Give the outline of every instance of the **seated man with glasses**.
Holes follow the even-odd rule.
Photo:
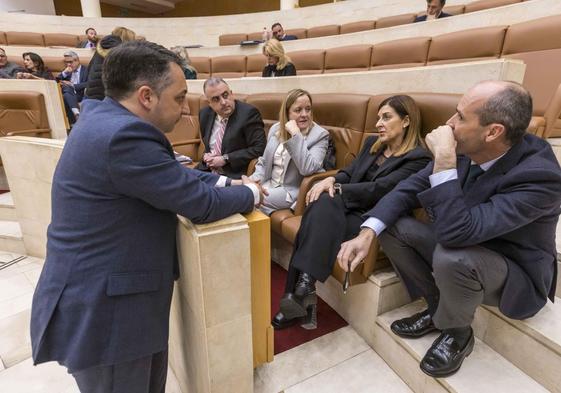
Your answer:
[[[64,53],[64,57],[65,69],[56,78],[61,84],[62,90],[66,113],[70,123],[72,124],[76,122],[80,113],[79,104],[82,100],[84,96],[84,92],[87,85],[88,76],[88,72],[87,68],[81,65],[78,54],[73,51],[68,51]]]

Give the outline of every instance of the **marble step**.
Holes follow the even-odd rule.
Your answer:
[[[15,208],[12,197],[10,192],[0,194],[0,220],[9,221],[17,221],[16,211]]]
[[[0,250],[21,254],[26,254],[26,250],[23,242],[23,238],[20,225],[17,221],[4,221],[0,220]]]
[[[522,321],[511,319],[505,316],[495,307],[485,306],[479,307],[476,313],[474,324],[477,336],[498,353],[548,389],[553,392],[561,393],[561,339],[561,299],[554,303],[548,302],[544,308],[533,317]]]
[[[393,334],[390,329],[390,325],[393,321],[413,314],[425,307],[422,302],[414,302],[386,313],[378,317],[375,329],[375,350],[408,385],[416,393],[434,393],[439,392],[470,393],[474,392],[481,393],[530,393],[548,392],[545,388],[499,354],[486,344],[477,338],[474,351],[464,362],[461,369],[455,374],[449,377],[436,379],[428,376],[420,370],[419,363],[422,358],[438,334],[433,333],[418,339],[403,339]]]
[[[18,393],[79,393],[78,387],[72,376],[66,372],[66,369],[55,362],[49,362],[34,367],[30,358],[0,372],[0,388],[1,392]]]

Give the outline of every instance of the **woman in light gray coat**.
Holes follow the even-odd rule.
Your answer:
[[[282,105],[279,116],[279,122],[273,125],[269,131],[267,144],[263,155],[258,160],[254,173],[249,177],[253,180],[258,181],[267,189],[268,193],[260,208],[265,213],[269,215],[274,211],[295,206],[300,184],[304,176],[308,176],[319,171],[323,171],[323,161],[327,150],[329,132],[313,122],[312,99],[308,92],[300,89],[294,89],[289,92]]]

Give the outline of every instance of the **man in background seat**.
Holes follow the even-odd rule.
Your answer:
[[[412,316],[392,322],[391,329],[398,336],[414,339],[436,330],[440,333],[421,361],[420,368],[432,377],[445,377],[456,372],[473,349],[474,335],[471,327],[477,307],[482,304],[496,306],[508,318],[521,319],[530,318],[546,305],[548,299],[554,300],[557,271],[555,236],[561,201],[561,168],[548,142],[526,132],[532,113],[531,95],[519,84],[503,81],[485,81],[471,88],[460,100],[456,112],[447,122],[427,135],[426,142],[435,159],[425,169],[403,181],[370,211],[359,235],[341,246],[339,257],[343,269],[350,261],[352,270],[366,256],[373,236],[379,237],[381,245],[413,299],[423,297],[427,303],[427,309]],[[409,215],[417,207],[424,207],[430,222],[425,224]]]
[[[273,38],[277,39],[278,41],[282,41],[297,40],[298,38],[297,36],[293,35],[289,35],[285,33],[283,28],[281,24],[277,22],[272,25],[271,29]]]
[[[444,13],[442,10],[445,5],[446,0],[427,0],[427,11],[425,15],[419,16],[416,18],[414,22],[419,22],[447,17],[452,16],[451,14]]]
[[[68,51],[64,53],[65,68],[55,79],[60,82],[61,86],[66,113],[70,123],[75,123],[80,113],[79,104],[82,100],[84,96],[84,92],[87,85],[88,75],[88,71],[87,67],[81,65],[78,54],[73,51]]]
[[[2,48],[0,48],[0,79],[15,79],[18,72],[23,72],[24,68],[15,63],[9,62],[5,50]]]
[[[80,42],[77,47],[80,48],[86,48],[95,49],[98,41],[97,34],[96,30],[94,28],[90,27],[91,28],[86,29],[85,34],[86,32],[86,40]]]
[[[264,125],[260,112],[252,105],[236,100],[227,83],[222,78],[209,78],[204,83],[203,90],[209,106],[201,110],[199,114],[200,133],[205,146],[205,152],[196,169],[210,171],[237,179],[246,174],[250,161],[259,157],[263,154],[266,144],[266,138],[264,130]]]

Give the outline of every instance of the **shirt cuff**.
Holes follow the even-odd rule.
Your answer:
[[[260,201],[260,194],[259,190],[255,184],[245,184],[243,185],[247,187],[253,192],[254,198],[254,205],[257,206],[259,205]]]
[[[215,187],[224,187],[228,186],[226,184],[228,178],[225,176],[220,175],[218,181],[216,182]]]
[[[386,229],[386,224],[377,218],[373,217],[369,217],[361,226],[361,228],[368,228],[372,229],[375,233],[377,237]]]
[[[457,179],[458,177],[457,173],[457,169],[453,168],[454,169],[450,169],[435,173],[429,176],[429,182],[430,180],[431,187],[435,187],[448,181]]]

